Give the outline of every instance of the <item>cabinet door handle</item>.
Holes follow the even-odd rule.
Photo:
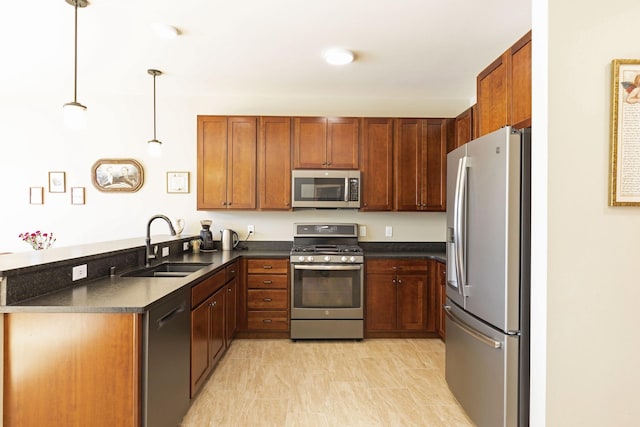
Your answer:
[[[399,278],[397,283],[399,284],[402,284],[402,280],[400,279]]]
[[[215,307],[217,305],[217,301],[214,301],[211,303],[210,304],[211,307]]]
[[[222,205],[226,205],[226,201],[221,203]]]
[[[265,323],[272,323],[272,319],[263,319],[262,322]]]
[[[327,165],[332,165],[332,162],[328,162]]]
[[[392,283],[396,284],[396,282],[397,284],[396,279],[392,279]]]
[[[263,280],[263,284],[272,284],[272,280]]]
[[[272,299],[270,298],[264,298],[263,301],[268,302],[272,302]]]
[[[228,292],[232,292],[232,289],[230,288],[228,288]]]

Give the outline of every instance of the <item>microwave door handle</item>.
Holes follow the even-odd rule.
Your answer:
[[[344,190],[344,201],[347,202],[349,201],[349,176],[345,177]]]

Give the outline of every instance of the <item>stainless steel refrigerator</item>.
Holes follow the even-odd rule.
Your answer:
[[[516,131],[508,126],[470,142],[449,153],[447,157],[447,299],[445,307],[446,316],[446,380],[452,393],[478,427],[529,426],[529,342],[530,268],[530,128]]]

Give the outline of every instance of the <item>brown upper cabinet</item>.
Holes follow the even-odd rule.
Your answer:
[[[197,184],[197,209],[256,209],[256,167],[257,117],[198,116],[197,121]]]
[[[362,179],[361,196],[361,211],[393,211],[393,188],[394,184],[393,173],[393,118],[363,118],[362,122],[361,159],[361,175]]]
[[[412,119],[395,119],[394,158],[395,192],[395,211],[446,211],[446,165],[447,131],[450,119]]]
[[[532,79],[532,40],[530,31],[511,47],[511,125],[517,128],[522,128],[531,126],[531,109],[532,87],[531,83]]]
[[[294,122],[293,151],[293,169],[321,169],[325,168],[336,169],[359,169],[359,126],[360,120],[356,118],[341,117],[337,118],[315,117],[295,117]]]
[[[480,73],[477,78],[477,106],[478,136],[484,135],[507,125],[511,125],[515,127],[526,127],[531,125],[531,53],[532,33],[530,31]]]
[[[259,194],[259,208],[265,210],[291,210],[291,117],[271,117],[265,116],[260,118],[258,145],[258,172]]]
[[[455,118],[455,129],[454,133],[455,137],[449,139],[449,142],[453,142],[453,144],[448,144],[447,151],[448,152],[463,145],[468,142],[474,139],[474,122],[473,118],[474,114],[474,108],[470,107]]]

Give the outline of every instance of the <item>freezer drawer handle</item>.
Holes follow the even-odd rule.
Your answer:
[[[495,349],[502,348],[502,343],[491,338],[479,332],[464,322],[452,312],[450,306],[444,306],[445,311],[447,316],[451,321],[455,323],[464,331],[468,334],[472,336],[483,343]]]

